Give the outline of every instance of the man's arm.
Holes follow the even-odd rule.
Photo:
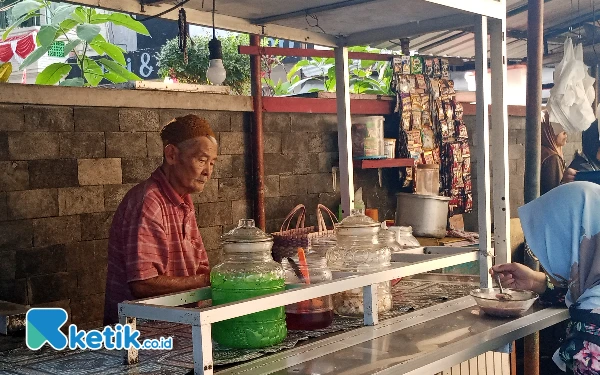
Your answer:
[[[149,279],[134,281],[128,283],[132,295],[137,299],[144,298],[178,292],[193,289],[204,287],[210,285],[208,267],[204,273],[193,276],[175,277],[177,276],[166,276],[160,275]]]

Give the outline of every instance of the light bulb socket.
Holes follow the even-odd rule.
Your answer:
[[[221,59],[222,61],[222,51],[221,42],[216,38],[214,38],[209,41],[208,45],[209,49],[209,60]]]

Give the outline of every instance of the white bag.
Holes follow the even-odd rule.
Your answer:
[[[551,89],[549,98],[546,107],[550,115],[550,121],[560,123],[567,133],[580,132],[587,129],[596,118],[592,106],[595,96],[595,91],[593,87],[595,79],[590,76],[588,72],[588,68],[583,61],[583,48],[580,43],[575,49],[571,39],[567,38],[564,45],[564,55],[562,61],[556,66],[554,74],[554,87]]]

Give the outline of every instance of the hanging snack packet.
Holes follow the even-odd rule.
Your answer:
[[[432,128],[430,127],[425,127],[424,125],[422,132],[422,139],[423,149],[426,151],[432,151],[435,147],[435,136]]]
[[[446,141],[448,140],[449,136],[449,131],[448,127],[447,122],[446,120],[441,120],[439,121],[442,135],[443,140]]]
[[[454,97],[456,93],[454,87],[454,82],[453,80],[449,80],[447,81],[448,91],[448,95],[452,98]]]
[[[411,74],[422,74],[423,72],[423,65],[421,57],[417,56],[412,56],[410,57],[411,67]]]
[[[437,79],[431,79],[430,82],[431,89],[430,92],[432,94],[433,98],[433,100],[437,100],[440,96],[440,91],[439,80]]]
[[[433,59],[426,59],[425,62],[425,70],[424,74],[425,74],[429,77],[433,77]]]
[[[455,162],[458,163],[457,165],[454,165],[454,168],[457,168],[459,163],[460,164],[462,164],[463,160],[461,145],[460,143],[453,143],[451,146],[452,151],[452,155],[454,159]]]
[[[433,153],[432,151],[424,151],[423,155],[424,163],[427,164],[434,164],[434,160]]]
[[[470,148],[468,143],[467,142],[463,142],[461,145],[461,150],[463,158],[470,158]]]
[[[441,67],[440,60],[436,58],[434,59],[433,60],[433,76],[436,78],[441,78],[442,74],[441,71]]]
[[[455,120],[463,121],[463,114],[464,110],[462,104],[458,102],[456,103],[455,104],[455,108],[454,110]]]
[[[401,56],[394,56],[392,60],[393,68],[394,73],[398,73],[401,74],[402,72],[402,60]]]
[[[463,121],[456,121],[457,127],[457,138],[462,141],[467,141],[468,139],[468,134],[466,126]]]
[[[446,59],[442,59],[440,60],[441,64],[441,78],[448,79],[450,78],[449,69],[449,61]]]
[[[464,190],[467,194],[472,192],[472,182],[470,176],[465,176],[463,172],[463,178],[465,179],[464,186]]]
[[[468,213],[472,211],[473,207],[473,198],[471,193],[467,193],[469,194],[466,194],[465,205],[465,213]]]
[[[416,110],[413,106],[412,117],[412,129],[422,129],[423,124],[422,121],[422,113],[424,113],[420,110]]]
[[[470,175],[471,171],[471,168],[470,157],[464,157],[463,155],[463,168],[462,166],[463,171],[463,175]]]
[[[425,76],[422,74],[417,74],[416,77],[417,87],[420,89],[427,90],[427,84],[426,86]]]
[[[407,74],[405,75],[411,74],[411,61],[410,56],[401,56],[401,74]]]
[[[408,131],[411,129],[411,125],[412,121],[411,116],[412,111],[403,111],[402,114],[402,126],[403,130]]]

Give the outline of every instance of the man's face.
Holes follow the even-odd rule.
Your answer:
[[[212,175],[214,166],[217,159],[217,144],[210,139],[204,136],[195,138],[185,141],[174,147],[173,156],[169,162],[171,165],[175,181],[179,189],[187,193],[193,193],[202,192],[208,180]]]

